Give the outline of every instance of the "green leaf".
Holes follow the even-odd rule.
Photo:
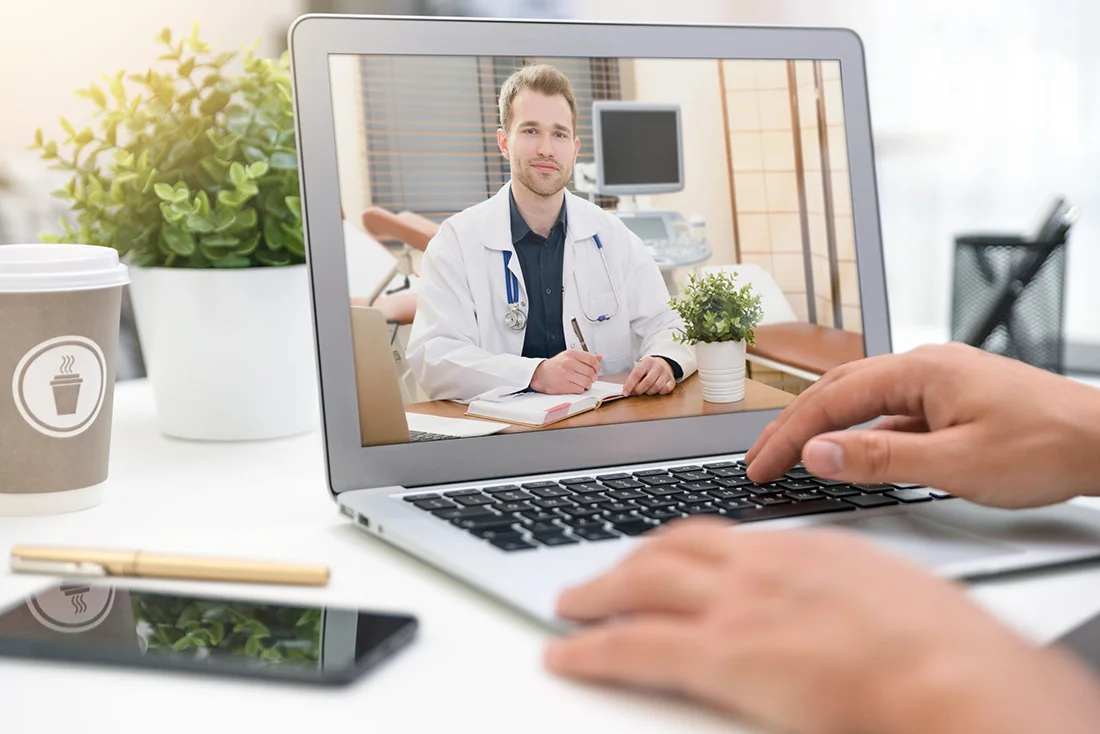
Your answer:
[[[65,117],[61,117],[60,122],[61,126],[65,132],[69,134],[70,137],[75,135],[75,131],[73,127],[69,121]]]
[[[41,128],[37,128],[35,132],[35,147],[41,148],[43,144],[43,132]]]
[[[122,81],[124,73],[121,71],[110,81],[110,90],[113,97],[121,104],[125,104],[126,98],[126,93]]]
[[[175,196],[175,191],[169,184],[161,182],[163,183],[156,183],[153,188],[157,197],[163,201],[173,201]]]
[[[234,161],[231,165],[229,171],[230,180],[236,188],[240,188],[247,179],[248,175],[244,167],[241,163]]]
[[[161,43],[166,45],[170,45],[172,36],[170,28],[164,27],[160,33],[157,38]]]
[[[265,265],[274,266],[280,266],[289,265],[291,262],[290,254],[286,252],[269,252],[262,250],[257,250],[255,254],[256,259]]]
[[[241,242],[238,237],[224,233],[215,233],[201,238],[200,243],[206,247],[216,249],[233,249]]]
[[[300,197],[296,196],[289,196],[284,199],[286,206],[295,217],[300,220],[302,215],[300,201]]]
[[[161,239],[169,251],[178,255],[184,256],[188,256],[195,250],[195,243],[193,235],[173,225],[167,225],[161,229]]]
[[[223,110],[230,100],[230,95],[223,90],[213,90],[202,102],[199,107],[199,111],[205,115],[213,115]]]
[[[272,170],[297,170],[297,159],[295,155],[288,153],[279,151],[272,154],[269,159],[269,164]]]
[[[234,254],[232,254],[212,262],[212,266],[219,268],[244,268],[249,267],[253,264],[249,258]]]
[[[263,176],[268,172],[269,168],[268,164],[264,161],[257,161],[250,164],[247,170],[249,176],[254,179],[257,179]]]
[[[215,68],[220,69],[233,58],[235,57],[236,53],[234,52],[224,52],[219,54],[212,63]]]
[[[244,238],[239,246],[234,250],[235,254],[243,256],[248,256],[255,252],[259,244],[261,237],[259,233],[254,233],[248,237]]]
[[[190,57],[181,63],[177,68],[177,72],[180,77],[188,77],[194,69],[196,60],[194,57]]]
[[[107,105],[107,98],[103,91],[98,86],[92,85],[89,90],[92,100],[101,108],[105,108]]]

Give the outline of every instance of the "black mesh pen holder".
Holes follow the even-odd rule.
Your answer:
[[[1063,372],[1063,313],[1066,258],[1064,238],[1053,242],[1037,242],[1011,235],[967,235],[956,238],[955,247],[951,326],[952,340],[962,342],[1057,373]]]

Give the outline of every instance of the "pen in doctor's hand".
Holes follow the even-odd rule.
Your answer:
[[[582,351],[589,352],[585,341],[576,318],[572,316],[571,322],[573,330],[579,341]]]

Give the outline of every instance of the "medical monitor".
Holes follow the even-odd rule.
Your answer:
[[[601,100],[593,102],[592,117],[594,154],[597,178],[597,191],[601,194],[617,196],[654,194],[676,192],[684,188],[682,145],[681,108],[679,104],[663,104],[650,102]]]
[[[862,49],[858,38],[848,30],[416,18],[311,16],[297,21],[291,32],[303,203],[330,485],[333,491],[397,485],[406,487],[720,454],[746,448],[808,382],[749,353],[749,387],[743,400],[729,403],[702,400],[696,374],[680,382],[670,396],[631,396],[540,428],[500,420],[491,436],[456,428],[459,437],[418,441],[413,430],[438,418],[485,422],[447,392],[447,380],[419,379],[446,361],[458,385],[464,365],[476,367],[476,350],[455,361],[451,351],[477,345],[478,323],[502,330],[506,280],[500,251],[516,248],[507,217],[493,218],[481,236],[496,257],[483,268],[462,268],[446,235],[412,254],[412,291],[382,296],[370,305],[381,310],[386,297],[421,297],[434,277],[438,293],[465,294],[443,309],[436,331],[447,335],[417,364],[409,345],[417,324],[392,322],[386,339],[355,334],[341,211],[357,227],[367,207],[414,213],[447,232],[461,212],[508,193],[521,165],[555,181],[573,162],[556,151],[522,158],[522,134],[560,141],[561,129],[513,125],[502,134],[512,156],[501,153],[500,87],[517,69],[548,64],[569,79],[575,104],[576,161],[592,164],[597,153],[647,160],[643,168],[619,168],[617,183],[679,179],[679,190],[648,194],[649,207],[704,218],[711,259],[669,274],[680,284],[705,267],[726,268],[767,295],[763,315],[855,337],[867,356],[891,351]],[[591,353],[607,352],[604,363],[634,364],[632,346],[608,338],[610,326],[645,321],[636,304],[668,302],[665,280],[643,267],[641,273],[589,290],[584,312],[562,313],[567,348],[575,342],[569,316],[574,316]],[[652,131],[639,140],[622,133],[611,151],[603,145],[626,118],[604,120],[599,114],[625,111],[635,127],[643,110],[679,109],[676,176],[667,156],[674,126],[667,119],[646,122]],[[576,288],[567,263],[580,263],[602,283],[606,272],[590,235],[580,236],[581,217],[571,218],[561,289]],[[396,372],[377,384],[357,385],[356,354],[366,349],[393,352]],[[361,409],[380,390],[402,392],[386,405],[402,404],[408,430],[360,430],[360,420],[402,420],[401,412]],[[614,195],[575,191],[568,177],[565,189],[592,212],[602,208],[631,243],[627,226],[611,213],[620,203]],[[468,298],[481,289],[497,291],[470,310]],[[602,382],[626,379],[621,371],[598,376]],[[543,336],[560,336],[554,322],[545,322]],[[518,360],[527,331],[510,347]],[[364,437],[385,434],[398,437],[379,442]],[[607,254],[614,273],[619,252]]]

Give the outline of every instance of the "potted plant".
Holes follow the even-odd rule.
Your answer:
[[[748,283],[738,288],[733,274],[722,271],[697,276],[693,273],[679,297],[669,303],[682,319],[685,325],[676,337],[679,342],[694,345],[704,400],[711,402],[735,402],[744,398],[746,345],[754,344],[754,329],[762,319],[761,298]]]
[[[227,440],[268,438],[304,432],[315,426],[318,416],[288,56],[274,60],[257,58],[249,48],[237,73],[228,71],[235,52],[215,54],[199,37],[197,25],[189,37],[174,41],[168,28],[157,37],[167,50],[159,58],[166,68],[127,75],[123,71],[76,93],[94,104],[95,130],[60,120],[67,137],[59,144],[37,131],[34,145],[53,166],[72,173],[71,181],[55,194],[71,202],[76,225],[62,221],[63,235],[42,235],[46,241],[109,245],[130,259],[135,318],[163,432],[181,438]]]

